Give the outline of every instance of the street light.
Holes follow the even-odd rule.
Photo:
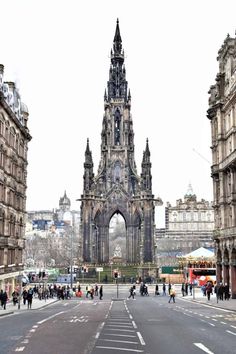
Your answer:
[[[71,291],[73,288],[73,242],[74,224],[74,214],[70,211],[66,211],[63,216],[63,220],[68,223],[69,221],[70,239],[70,283]]]

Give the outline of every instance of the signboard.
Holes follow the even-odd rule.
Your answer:
[[[164,274],[181,274],[182,272],[182,270],[177,267],[171,266],[162,266],[161,269],[161,273]]]
[[[103,272],[103,267],[97,267],[96,270],[96,272]]]

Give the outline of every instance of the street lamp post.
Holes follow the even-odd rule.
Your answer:
[[[70,285],[71,291],[73,288],[73,243],[74,225],[74,217],[73,212],[69,211],[66,211],[63,216],[64,221],[65,221],[69,222],[70,240]]]

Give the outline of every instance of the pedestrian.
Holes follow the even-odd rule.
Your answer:
[[[169,302],[170,303],[171,301],[172,299],[174,304],[175,302],[175,296],[176,294],[175,289],[176,288],[172,287],[170,289],[170,295],[168,303]]]
[[[210,300],[210,297],[212,293],[212,283],[210,282],[208,282],[206,288],[207,299]]]
[[[132,285],[130,289],[129,292],[130,290],[130,294],[128,298],[128,299],[132,297],[134,300],[135,291]]]
[[[29,288],[27,295],[27,303],[28,309],[31,309],[32,307],[33,293],[33,289],[31,288]]]
[[[186,282],[185,287],[185,293],[187,297],[188,295],[188,285],[189,287],[188,282]]]
[[[6,291],[1,290],[1,296],[0,294],[1,301],[1,305],[5,311],[6,309],[6,305],[8,298]]]
[[[95,296],[98,296],[98,286],[99,285],[95,284]]]
[[[164,282],[162,287],[163,291],[162,295],[165,296],[166,296],[166,286],[165,282]]]
[[[229,285],[226,283],[223,288],[224,295],[224,299],[227,300],[229,300],[230,296],[229,289]]]
[[[99,299],[102,300],[103,298],[103,287],[101,284],[99,291]]]
[[[14,305],[15,307],[16,303],[18,303],[18,300],[19,294],[15,289],[12,294],[13,305]]]
[[[28,293],[26,289],[24,289],[22,294],[23,298],[23,304],[26,305],[26,301],[27,299]]]
[[[190,296],[192,296],[192,294],[193,284],[191,282],[189,285]]]
[[[172,283],[169,283],[168,286],[168,293],[170,296],[171,284]]]
[[[185,294],[185,285],[183,282],[181,288],[182,295],[184,298]]]
[[[159,290],[159,288],[158,284],[156,284],[155,289],[155,295],[160,295]]]

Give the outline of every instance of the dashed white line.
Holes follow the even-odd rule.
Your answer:
[[[17,347],[15,350],[17,352],[22,351],[26,348],[24,347]]]
[[[232,332],[228,330],[226,330],[226,332],[236,336],[236,333],[234,332]]]
[[[208,324],[214,327],[216,325],[208,322],[207,322]]]
[[[129,318],[132,319],[133,319],[132,315],[130,313]]]
[[[219,323],[224,324],[228,324],[222,321]]]
[[[201,343],[192,343],[200,349],[204,351],[209,354],[215,354],[211,351],[205,346]]]
[[[25,339],[20,343],[24,344],[28,344],[29,343],[29,339]]]
[[[132,324],[134,328],[137,328],[137,326],[135,322],[133,321],[132,320]]]
[[[141,344],[144,345],[145,345],[145,342],[140,332],[137,332],[137,334]]]
[[[236,326],[230,325],[230,327],[235,328],[236,328]]]

